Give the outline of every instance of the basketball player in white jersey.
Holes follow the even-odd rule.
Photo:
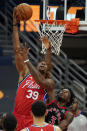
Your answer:
[[[74,115],[74,118],[70,125],[68,127],[67,131],[87,131],[87,118],[84,116],[79,108],[79,103],[77,99],[75,98],[71,107],[71,110]]]

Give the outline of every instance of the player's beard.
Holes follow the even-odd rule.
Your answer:
[[[57,101],[64,103],[67,101],[62,97],[59,95],[57,97]]]
[[[39,71],[42,75],[46,73],[44,72],[46,72],[44,68],[39,68]]]
[[[43,76],[45,73],[45,71],[43,70],[39,70],[39,71]]]

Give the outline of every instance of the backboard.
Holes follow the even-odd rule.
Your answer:
[[[57,2],[55,6],[52,6],[48,5],[47,7],[45,19],[56,20],[58,15],[58,18],[59,16],[58,20],[62,19],[67,20],[71,20],[73,18],[79,18],[80,22],[79,23],[79,30],[83,31],[87,31],[87,0],[62,0],[62,3],[59,5],[57,5]],[[44,0],[43,2],[45,2]],[[62,17],[59,17],[60,16]]]

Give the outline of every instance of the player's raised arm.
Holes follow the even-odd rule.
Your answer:
[[[16,51],[19,47],[20,49],[20,43],[18,31],[18,26],[17,25],[19,21],[17,21],[16,14],[16,6],[13,11],[13,41],[14,51]]]
[[[54,88],[54,81],[50,78],[48,77],[50,76],[46,77],[47,73],[46,75],[47,71],[47,66],[45,61],[40,62],[38,65],[37,69],[32,65],[30,61],[25,63],[27,64],[27,65],[30,71],[30,72],[37,83],[38,84],[42,87],[48,89]]]
[[[19,82],[23,80],[24,77],[28,74],[29,70],[25,64],[24,65],[24,60],[22,56],[22,52],[23,48],[21,48],[21,46],[19,38],[18,28],[17,24],[18,22],[16,16],[16,8],[15,6],[13,13],[13,44],[15,56],[16,66],[17,70],[19,74]],[[28,56],[28,54],[26,58],[27,60]]]
[[[46,61],[48,67],[48,71],[51,71],[52,69],[51,56],[51,45],[49,40],[48,37],[45,36],[40,39],[42,42],[43,45],[44,43],[44,47],[45,46],[47,50],[46,51],[45,61]]]

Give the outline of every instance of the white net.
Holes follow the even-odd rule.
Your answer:
[[[40,36],[40,37],[47,36],[51,44],[51,49],[52,53],[57,54],[55,55],[59,55],[61,44],[62,46],[63,35],[65,31],[65,25],[58,25],[57,23],[57,26],[54,22],[53,24],[45,23],[44,24],[40,22],[39,21],[39,26],[36,26],[38,25],[33,23],[34,25],[37,29]],[[41,53],[45,54],[46,52],[46,46],[45,48],[44,44],[42,44],[42,49]]]

